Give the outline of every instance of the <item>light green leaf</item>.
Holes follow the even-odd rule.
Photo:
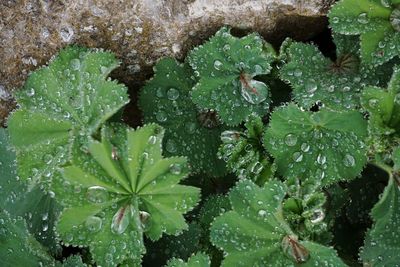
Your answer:
[[[23,88],[16,95],[20,108],[11,115],[8,121],[11,140],[16,149],[18,164],[18,172],[21,178],[30,180],[34,183],[38,181],[49,181],[56,168],[68,161],[70,148],[74,136],[81,135],[88,137],[95,133],[102,124],[128,102],[128,98],[125,86],[119,84],[106,78],[110,72],[118,66],[118,62],[112,53],[76,47],[67,47],[59,53],[57,57],[49,63],[49,66],[38,69],[30,75]]]
[[[283,219],[281,207],[283,199],[286,194],[286,188],[281,182],[275,181],[268,181],[263,188],[260,188],[248,180],[241,180],[232,190],[229,195],[233,210],[226,213],[217,218],[213,223],[211,229],[211,241],[217,246],[221,248],[225,251],[225,258],[221,266],[299,266],[298,263],[304,263],[300,266],[316,266],[325,265],[329,262],[330,266],[345,266],[342,261],[338,258],[334,250],[308,241],[299,241]]]
[[[338,112],[325,109],[315,113],[307,111],[303,111],[293,104],[276,109],[272,115],[270,124],[264,136],[264,144],[267,150],[272,154],[275,159],[279,173],[288,178],[294,177],[324,186],[343,180],[348,180],[357,176],[363,168],[367,160],[364,140],[367,134],[367,125],[361,114],[355,111],[342,112]]]
[[[230,126],[236,125],[245,120],[248,115],[255,113],[259,115],[263,115],[268,112],[270,99],[269,92],[269,88],[265,83],[255,80],[255,76],[269,73],[271,68],[270,64],[275,60],[273,54],[265,52],[262,38],[257,34],[251,34],[241,38],[237,38],[231,35],[229,28],[225,27],[217,32],[209,41],[202,45],[193,49],[190,53],[188,57],[189,62],[199,80],[193,89],[192,94],[193,102],[201,108],[206,109],[215,109],[223,122]]]
[[[224,131],[221,136],[221,139],[223,143],[219,150],[219,156],[227,162],[227,166],[230,171],[234,173],[240,178],[250,179],[261,185],[273,177],[276,169],[275,165],[271,161],[262,144],[262,138],[264,130],[264,126],[261,118],[256,116],[250,116],[245,123],[246,130],[244,132],[232,130]]]
[[[159,61],[155,68],[155,76],[142,88],[139,100],[139,105],[144,114],[144,122],[154,122],[158,123],[166,129],[163,145],[166,155],[180,155],[188,157],[191,166],[194,172],[205,173],[214,176],[221,176],[226,173],[225,163],[217,158],[217,150],[221,143],[220,139],[220,135],[224,128],[221,124],[215,112],[204,110],[200,112],[192,102],[190,96],[190,92],[195,83],[192,78],[193,72],[187,64],[180,64],[173,59],[166,58]]]
[[[66,207],[56,228],[65,244],[89,246],[92,255],[97,264],[104,266],[114,266],[126,260],[140,262],[142,255],[145,251],[143,240],[144,233],[152,240],[158,240],[164,232],[168,234],[176,235],[188,227],[182,214],[191,210],[197,203],[199,199],[199,189],[190,186],[178,185],[179,181],[190,174],[186,158],[182,157],[161,158],[161,147],[164,130],[156,124],[150,124],[136,130],[129,129],[121,125],[103,127],[101,141],[90,140],[87,148],[88,154],[82,153],[79,140],[73,148],[73,166],[65,167],[57,177],[54,183],[54,191],[62,203]]]
[[[373,208],[371,212],[371,215],[374,221],[374,224],[367,234],[364,245],[361,251],[360,255],[365,265],[377,267],[384,266],[395,266],[399,264],[400,260],[400,236],[399,228],[400,220],[400,191],[398,177],[391,177],[388,184],[385,189],[383,194],[379,201]]]
[[[211,262],[210,261],[209,257],[206,254],[202,253],[198,253],[189,258],[187,262],[182,261],[184,260],[178,259],[171,259],[166,266],[169,267],[209,267]]]
[[[395,67],[391,80],[388,85],[387,90],[381,88],[373,87],[366,88],[362,95],[361,100],[363,107],[370,113],[369,122],[369,130],[374,134],[380,136],[384,135],[388,136],[400,130],[400,85],[399,87],[400,79],[400,67]]]

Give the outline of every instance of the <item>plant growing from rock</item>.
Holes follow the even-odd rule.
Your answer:
[[[334,5],[329,14],[336,54],[332,59],[324,56],[314,44],[302,43],[287,39],[277,52],[256,32],[238,38],[229,27],[223,27],[205,43],[191,50],[183,63],[171,58],[161,59],[154,68],[155,75],[140,89],[138,104],[143,113],[143,125],[134,129],[123,122],[117,113],[129,102],[126,87],[107,76],[119,63],[110,52],[73,46],[65,48],[45,66],[33,72],[16,96],[18,107],[8,118],[7,129],[0,129],[0,265],[5,266],[259,266],[398,266],[400,259],[400,216],[400,152],[399,125],[400,73],[397,56],[399,1],[341,0]],[[283,82],[293,90],[290,95],[285,94]]]

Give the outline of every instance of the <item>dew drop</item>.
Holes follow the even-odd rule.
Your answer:
[[[179,98],[179,92],[178,90],[174,88],[170,88],[167,92],[167,98],[170,100],[175,100]]]
[[[368,100],[368,104],[371,108],[375,108],[376,107],[378,103],[378,99],[372,98]]]
[[[166,149],[168,152],[173,153],[177,151],[177,148],[175,143],[172,139],[168,139],[170,140],[167,140],[166,145]]]
[[[151,145],[154,145],[157,141],[157,137],[153,135],[149,137],[149,140],[148,140]]]
[[[302,143],[301,148],[302,151],[304,152],[308,152],[310,149],[310,145],[306,143]]]
[[[244,99],[248,102],[252,104],[259,104],[266,100],[268,96],[268,88],[266,84],[260,81],[254,80],[247,81],[244,77],[242,80],[241,78],[241,94]]]
[[[293,152],[293,160],[298,163],[299,162],[301,162],[303,158],[303,154],[299,152],[295,152],[294,154]]]
[[[297,141],[297,136],[293,134],[289,133],[291,134],[288,134],[286,135],[284,140],[286,145],[291,146],[291,147],[296,145]]]
[[[171,164],[169,168],[170,172],[175,175],[177,175],[181,174],[182,170],[182,166],[180,164],[174,163],[176,164]]]
[[[221,61],[217,60],[215,60],[214,63],[214,67],[216,70],[220,70],[223,64]]]
[[[335,24],[339,23],[340,20],[339,17],[333,17],[331,21],[333,21],[331,22]]]
[[[390,3],[389,0],[381,0],[381,2],[382,6],[390,8],[388,7],[390,7]]]
[[[241,134],[240,132],[231,130],[228,130],[221,133],[221,141],[224,143],[231,143],[236,141],[240,138]]]
[[[359,23],[364,24],[368,24],[369,20],[368,16],[367,18],[367,13],[362,13],[358,15],[357,20]]]
[[[325,217],[325,213],[324,212],[322,209],[316,209],[313,213],[310,219],[310,222],[314,224],[317,224],[323,221]]]
[[[102,227],[102,219],[96,216],[89,216],[86,220],[85,224],[89,231],[94,232],[98,232]]]
[[[400,10],[399,8],[395,8],[392,12],[390,16],[390,22],[394,30],[399,31],[400,31]]]
[[[257,175],[258,174],[262,171],[264,167],[261,163],[257,161],[257,162],[254,163],[250,170],[253,173]]]
[[[75,58],[71,60],[70,65],[73,70],[79,70],[81,63],[80,65],[80,60],[76,58]]]
[[[321,154],[320,153],[317,157],[317,163],[322,165],[326,163],[326,156],[325,156]]]
[[[346,154],[343,159],[343,164],[347,167],[351,167],[355,166],[355,159],[352,155],[348,154]]]
[[[187,122],[185,125],[185,129],[187,132],[187,133],[191,134],[195,132],[196,128],[196,123],[192,122]]]
[[[87,190],[86,196],[88,200],[89,201],[93,203],[103,203],[107,201],[109,196],[107,191],[104,187],[98,186],[91,186],[93,187],[89,187]]]
[[[307,82],[305,86],[306,91],[310,94],[313,94],[317,89],[318,88],[316,83],[315,82],[311,80],[312,81]]]
[[[35,91],[34,88],[29,88],[31,89],[28,89],[26,93],[27,95],[27,96],[31,97],[35,95]]]
[[[303,73],[302,72],[300,69],[296,69],[294,72],[294,76],[297,77],[301,77]]]
[[[156,118],[158,122],[165,122],[167,119],[166,113],[163,111],[161,110],[156,113]]]
[[[258,215],[261,217],[267,216],[265,215],[267,214],[266,210],[261,209],[258,211]]]
[[[129,224],[130,218],[130,205],[126,205],[128,206],[121,207],[115,214],[112,219],[111,228],[111,229],[114,233],[121,234],[126,230]]]

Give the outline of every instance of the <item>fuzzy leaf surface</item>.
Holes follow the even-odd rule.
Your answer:
[[[139,105],[144,114],[144,123],[155,122],[163,126],[166,130],[163,146],[167,155],[180,155],[188,157],[190,163],[194,172],[205,173],[214,176],[220,176],[226,173],[225,163],[217,157],[217,150],[221,143],[220,139],[220,135],[224,128],[219,122],[217,117],[213,117],[211,112],[209,113],[199,111],[190,98],[190,92],[195,83],[192,77],[192,71],[187,64],[180,64],[173,59],[168,58],[160,60],[156,66],[154,77],[142,88],[139,100]]]
[[[188,57],[189,62],[199,80],[193,89],[192,94],[193,102],[201,108],[206,109],[213,109],[217,111],[222,121],[226,124],[231,126],[236,125],[245,120],[248,115],[255,113],[262,116],[268,112],[270,103],[269,88],[265,83],[254,80],[255,76],[269,73],[271,68],[270,64],[274,61],[274,56],[270,53],[264,51],[264,44],[262,39],[259,35],[254,33],[241,38],[231,36],[229,28],[225,27],[217,32],[209,41],[202,45],[193,49],[190,53]]]
[[[34,183],[38,181],[49,180],[57,167],[68,161],[70,148],[72,143],[73,137],[79,135],[90,136],[109,118],[128,102],[128,98],[125,86],[106,78],[112,70],[116,68],[119,64],[112,53],[76,47],[68,47],[60,52],[48,65],[35,71],[30,75],[23,88],[18,93],[16,97],[20,107],[17,111],[13,112],[8,121],[8,126],[12,143],[15,147],[17,152],[18,172],[22,179],[28,179]]]
[[[399,182],[396,177],[391,177],[380,199],[372,209],[371,214],[374,224],[367,234],[364,245],[360,255],[363,261],[367,265],[376,267],[385,266],[396,266],[400,261],[400,237],[399,225],[400,223],[400,191]]]
[[[91,140],[88,145],[88,154],[82,153],[82,147],[76,146],[73,152],[74,157],[73,161],[74,165],[63,168],[53,189],[65,207],[57,226],[57,230],[66,244],[89,246],[91,253],[97,264],[104,266],[114,266],[126,260],[140,261],[142,255],[145,251],[143,240],[144,233],[152,240],[158,240],[164,232],[168,234],[176,235],[188,227],[182,214],[190,210],[197,204],[199,197],[199,189],[194,187],[179,185],[179,181],[190,174],[186,158],[182,157],[163,158],[161,146],[164,131],[159,125],[150,124],[136,130],[129,129],[121,125],[108,126],[103,128],[101,141]]]
[[[378,87],[369,87],[365,89],[362,95],[361,100],[363,107],[370,113],[369,122],[369,128],[372,133],[379,135],[390,135],[396,132],[398,133],[400,130],[400,67],[395,67],[392,77],[386,90]]]
[[[381,79],[388,76],[384,74],[392,71],[386,65],[393,66],[389,63],[379,68],[373,69],[360,64],[358,49],[358,38],[336,34],[334,40],[337,47],[337,60],[333,61],[322,54],[315,45],[295,42],[290,45],[286,50],[289,61],[280,71],[280,75],[282,79],[290,83],[293,88],[293,99],[302,107],[308,109],[312,107],[315,103],[320,102],[330,108],[338,110],[345,108],[356,108],[360,106],[360,92],[365,85],[378,85]]]
[[[36,267],[41,265],[48,266],[54,266],[54,260],[49,256],[47,252],[35,238],[30,235],[26,227],[24,219],[20,217],[16,218],[12,218],[9,213],[3,210],[0,210],[0,265],[6,267],[24,266],[29,267]]]
[[[286,177],[297,177],[301,180],[315,183],[324,186],[343,180],[348,180],[357,176],[362,170],[367,160],[366,153],[366,146],[364,142],[367,132],[367,124],[360,113],[355,111],[341,112],[324,109],[318,112],[303,111],[293,104],[276,109],[271,117],[271,121],[264,137],[264,144],[267,150],[272,154],[275,159],[279,173]]]
[[[12,218],[19,217],[23,217],[27,223],[27,228],[32,235],[43,245],[47,247],[55,255],[60,249],[54,230],[54,225],[60,210],[59,206],[52,195],[44,193],[37,185],[32,190],[28,190],[25,182],[17,177],[15,160],[16,156],[14,151],[9,146],[9,138],[5,129],[0,128],[0,209],[6,210]]]
[[[211,241],[218,247],[222,249],[227,253],[221,266],[299,266],[294,259],[285,254],[281,246],[282,240],[288,235],[294,234],[283,219],[282,214],[281,206],[283,199],[286,194],[286,187],[280,181],[268,181],[262,189],[248,180],[241,180],[232,190],[229,195],[233,210],[226,213],[217,218],[213,223],[211,229]],[[297,241],[309,254],[309,258],[300,266],[328,266],[345,266],[332,248],[325,247],[308,241]]]
[[[348,35],[356,35],[360,34],[361,44],[361,57],[363,62],[367,64],[380,65],[394,57],[399,55],[400,51],[399,41],[400,37],[398,19],[400,15],[400,10],[396,7],[396,3],[391,3],[391,1],[362,0],[358,1],[350,0],[341,0],[332,7],[329,14],[330,25],[335,32]]]

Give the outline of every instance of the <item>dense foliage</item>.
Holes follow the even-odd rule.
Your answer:
[[[73,46],[65,48],[45,66],[32,73],[21,90],[15,96],[19,107],[8,117],[7,128],[0,128],[0,266],[172,266],[176,267],[239,266],[356,266],[391,267],[400,266],[400,67],[400,0],[341,0],[334,5],[328,15],[337,53],[331,58],[324,55],[315,44],[285,39],[278,52],[257,33],[234,37],[229,27],[223,27],[206,42],[190,51],[184,63],[171,58],[161,59],[154,68],[154,75],[139,92],[138,106],[143,111],[143,126],[133,129],[122,121],[120,111],[129,101],[126,87],[107,76],[120,64],[110,52]]]

